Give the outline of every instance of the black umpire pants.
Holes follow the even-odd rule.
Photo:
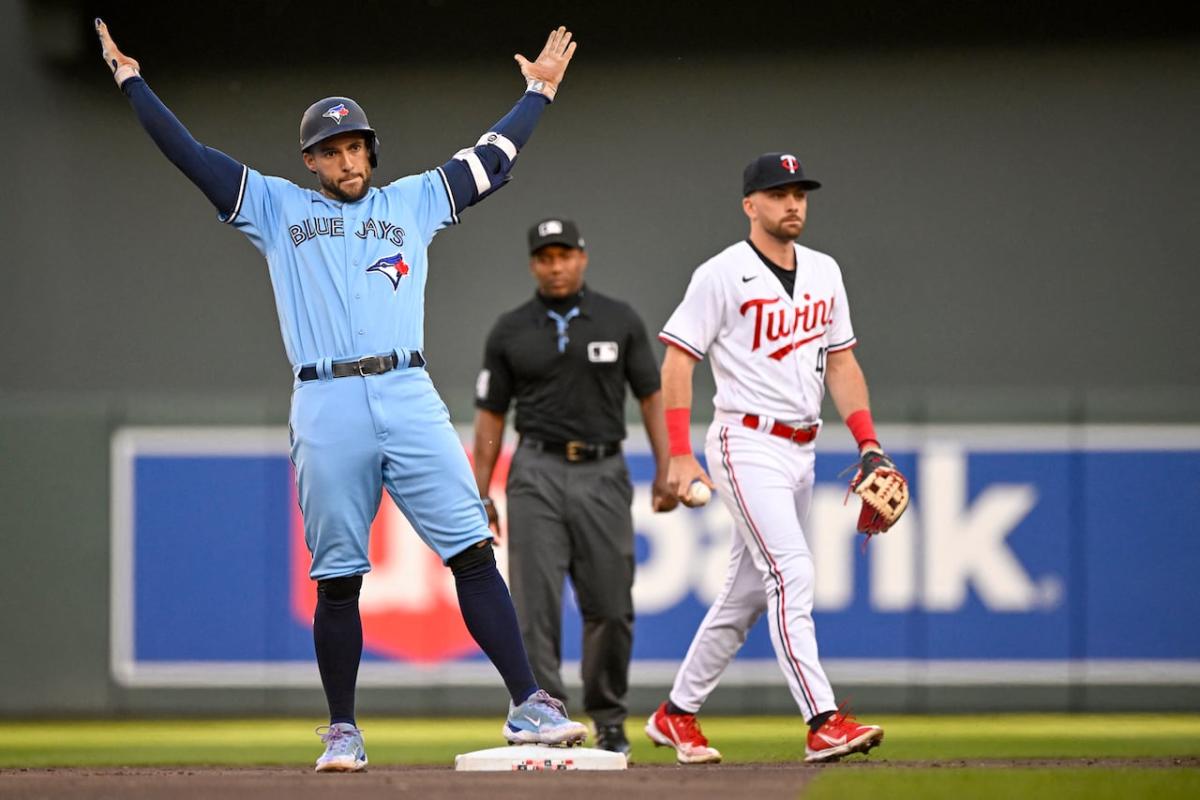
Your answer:
[[[521,444],[514,455],[507,482],[507,503],[510,589],[533,672],[541,688],[560,699],[567,700],[561,677],[561,640],[562,594],[565,576],[570,575],[583,621],[581,677],[584,689],[584,709],[597,725],[619,724],[625,720],[633,623],[632,587],[635,561],[631,508],[632,487],[624,457],[619,454],[595,461],[570,463],[563,457]]]

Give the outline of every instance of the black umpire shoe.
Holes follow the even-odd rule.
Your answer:
[[[631,751],[631,745],[625,733],[624,724],[613,724],[609,725],[596,725],[596,748],[622,754],[629,758]]]

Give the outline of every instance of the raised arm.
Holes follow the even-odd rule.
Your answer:
[[[235,211],[245,167],[220,151],[204,146],[196,140],[150,89],[140,75],[140,67],[137,61],[123,54],[116,45],[103,21],[97,17],[95,24],[104,60],[112,72],[117,84],[129,99],[141,124],[164,155],[198,187],[222,215],[228,216]]]
[[[546,105],[553,100],[577,45],[572,39],[572,34],[562,26],[551,32],[543,49],[533,63],[520,54],[514,56],[527,82],[527,90],[511,111],[484,133],[474,147],[461,150],[442,166],[454,207],[454,213],[478,202],[503,186],[510,178],[510,171],[518,154],[528,141]]]

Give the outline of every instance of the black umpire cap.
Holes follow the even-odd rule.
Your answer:
[[[560,245],[571,248],[585,249],[585,243],[573,221],[559,218],[547,218],[532,226],[528,233],[528,240],[531,255],[547,245]]]
[[[807,177],[804,172],[803,166],[795,156],[787,153],[775,152],[759,156],[746,167],[743,174],[743,197],[753,192],[789,184],[798,184],[807,191],[821,188],[820,182]]]

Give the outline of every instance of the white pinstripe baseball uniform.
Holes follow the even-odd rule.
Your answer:
[[[708,470],[736,527],[725,585],[699,627],[674,682],[669,699],[680,708],[695,710],[702,706],[758,618],[767,612],[773,648],[792,694],[806,720],[835,708],[834,693],[820,664],[812,615],[814,579],[813,562],[804,534],[814,484],[814,444],[794,442],[768,433],[777,422],[794,427],[819,426],[827,355],[856,345],[840,269],[832,257],[795,243],[795,288],[792,296],[746,240],[715,255],[695,271],[684,298],[661,331],[658,338],[697,359],[709,358],[715,379],[714,419],[705,442]],[[756,428],[747,427],[746,415],[758,416]]]

